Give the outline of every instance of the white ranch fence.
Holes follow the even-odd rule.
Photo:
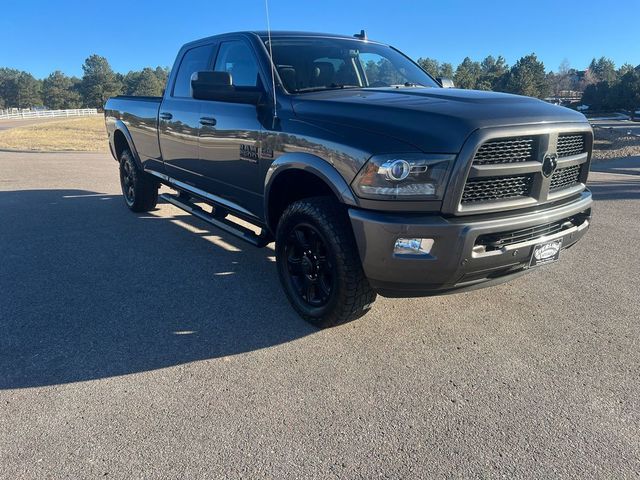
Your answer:
[[[98,113],[97,109],[93,108],[87,108],[83,109],[52,110],[25,110],[21,111],[11,110],[0,110],[0,120],[13,119],[44,118],[51,117],[67,117],[84,116],[97,115]]]

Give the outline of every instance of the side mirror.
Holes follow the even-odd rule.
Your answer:
[[[257,104],[260,100],[262,93],[261,89],[256,87],[237,87],[233,85],[231,74],[225,71],[201,71],[199,72],[194,72],[191,77],[191,85],[192,97],[195,99],[217,101],[233,103]]]
[[[435,79],[437,80],[437,82],[444,88],[455,88],[455,85],[453,80],[449,78],[443,77],[439,77]]]

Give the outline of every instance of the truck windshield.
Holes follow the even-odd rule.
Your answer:
[[[357,40],[334,38],[294,38],[278,37],[271,40],[274,63],[284,85],[289,93],[301,93],[322,90],[350,88],[409,87],[437,87],[436,82],[419,67],[403,55],[388,46]],[[265,43],[269,51],[268,39]]]

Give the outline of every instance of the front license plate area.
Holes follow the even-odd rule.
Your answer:
[[[529,266],[532,267],[543,265],[557,261],[559,258],[562,245],[562,239],[552,241],[539,244],[534,246]]]

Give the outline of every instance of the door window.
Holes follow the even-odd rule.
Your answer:
[[[184,55],[177,73],[173,91],[173,97],[191,97],[191,88],[190,82],[192,73],[199,71],[205,71],[210,69],[210,61],[213,45],[206,45],[189,49]]]
[[[217,58],[214,69],[216,71],[225,71],[231,74],[233,85],[243,87],[254,87],[258,86],[258,67],[255,58],[248,45],[241,41],[222,42]]]

